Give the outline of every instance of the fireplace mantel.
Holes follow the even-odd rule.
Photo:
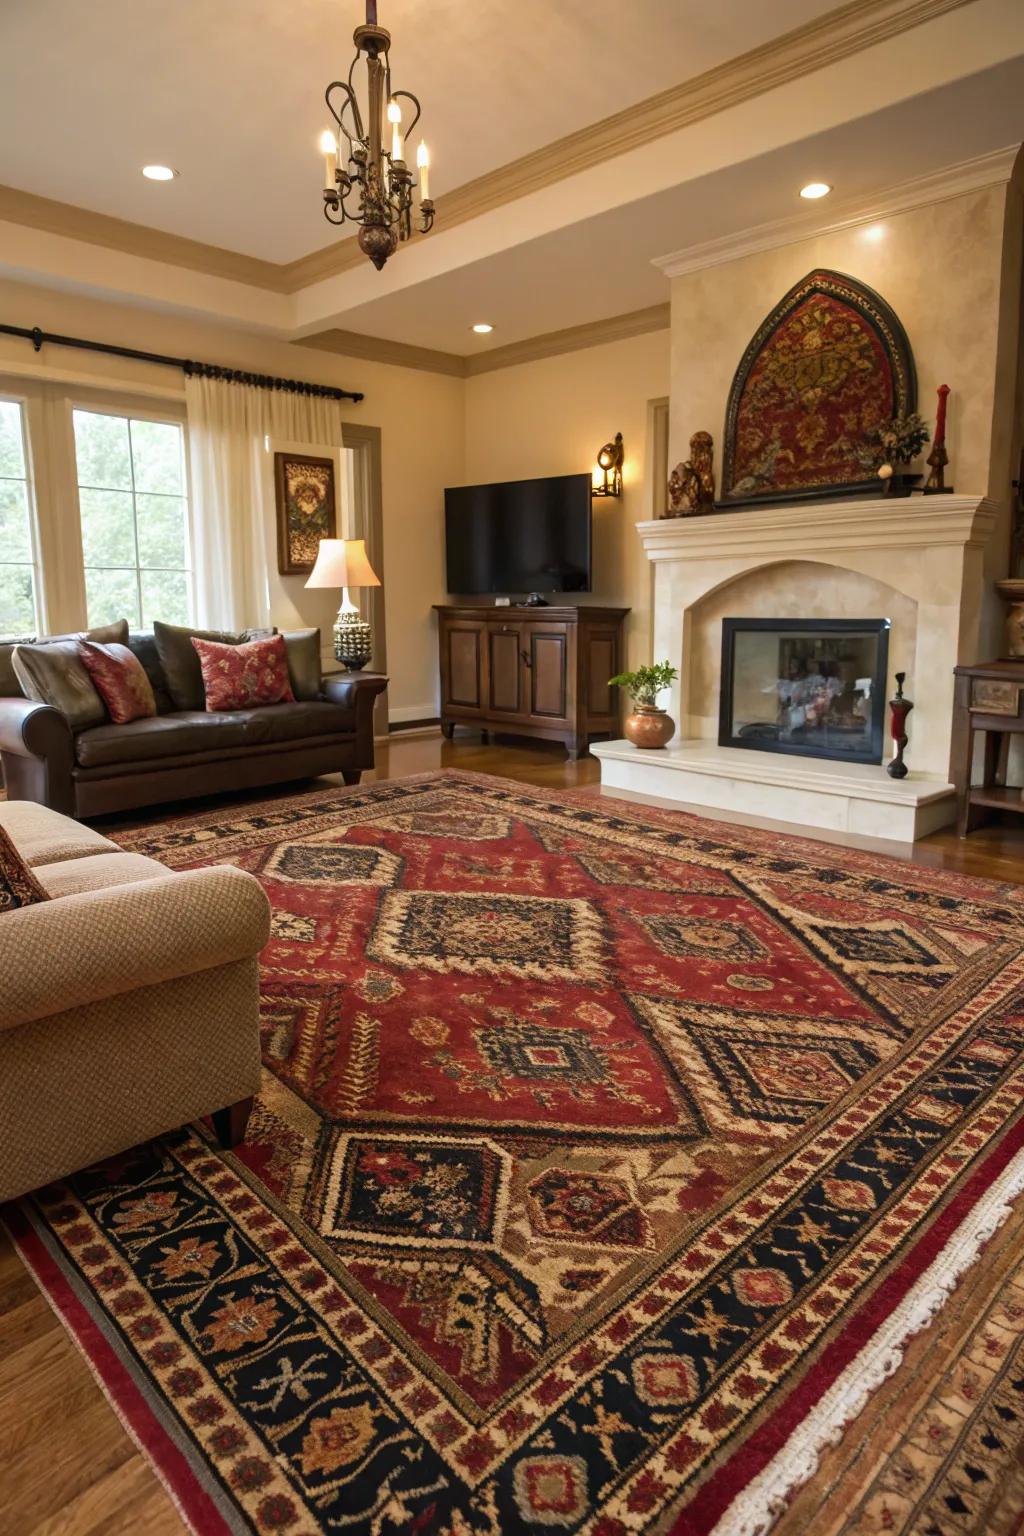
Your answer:
[[[856,612],[856,618],[891,618],[890,607],[900,607],[898,646],[915,709],[911,718],[910,779],[900,798],[909,812],[893,826],[891,786],[882,765],[857,768],[855,787],[818,772],[820,818],[813,815],[815,771],[804,762],[799,774],[776,761],[772,769],[774,813],[760,805],[760,813],[819,826],[854,829],[872,831],[871,799],[878,800],[877,836],[915,837],[953,817],[953,790],[948,781],[955,665],[976,655],[985,588],[983,552],[997,520],[997,505],[982,496],[942,495],[788,503],[637,523],[637,530],[654,570],[653,658],[675,664],[680,675],[668,706],[680,728],[671,749],[673,772],[658,770],[659,752],[637,753],[620,742],[593,749],[602,760],[602,782],[662,796],[671,783],[673,798],[724,809],[741,809],[763,764],[764,754],[716,746],[710,764],[712,721],[717,723],[718,701],[694,674],[697,635],[710,647],[714,636],[709,614],[722,613],[726,589],[742,577],[748,600],[765,570],[764,596],[786,593],[775,618],[839,617],[807,608],[808,592],[816,598],[851,574],[850,591],[872,596],[871,611]],[[819,585],[812,573],[815,564],[830,572]],[[784,789],[787,772],[794,778],[790,805]],[[837,818],[836,793],[845,807]]]
[[[952,494],[800,503],[729,510],[696,516],[637,522],[637,528],[649,559],[655,563],[674,560],[705,561],[741,555],[763,558],[814,558],[820,554],[872,549],[923,549],[936,546],[983,547],[994,525],[998,508],[986,498]]]

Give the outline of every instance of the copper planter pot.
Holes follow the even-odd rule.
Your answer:
[[[644,749],[653,749],[664,748],[675,732],[675,723],[664,709],[636,705],[634,712],[627,716],[624,723],[625,736],[634,746]]]

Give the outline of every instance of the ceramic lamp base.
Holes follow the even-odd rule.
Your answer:
[[[355,609],[346,610],[342,608],[339,612],[333,628],[334,652],[336,659],[349,670],[356,671],[363,669],[372,657],[372,640],[371,627]]]

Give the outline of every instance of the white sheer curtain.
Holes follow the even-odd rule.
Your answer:
[[[197,621],[203,627],[231,630],[270,624],[268,550],[274,543],[274,507],[267,504],[263,460],[265,438],[339,448],[343,436],[339,401],[189,375],[185,382],[193,508],[195,581]]]

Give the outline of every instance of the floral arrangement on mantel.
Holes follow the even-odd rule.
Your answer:
[[[609,679],[609,686],[623,687],[634,700],[635,710],[624,722],[625,735],[637,748],[650,749],[664,747],[674,734],[675,723],[663,708],[657,705],[658,695],[678,678],[677,669],[667,661],[643,666],[633,671],[624,672]]]
[[[866,467],[875,471],[883,482],[887,482],[884,488],[888,494],[909,494],[912,487],[922,476],[897,472],[897,466],[906,466],[922,452],[924,446],[930,439],[929,429],[921,415],[915,412],[896,416],[873,429],[870,435],[871,446],[865,458]]]

